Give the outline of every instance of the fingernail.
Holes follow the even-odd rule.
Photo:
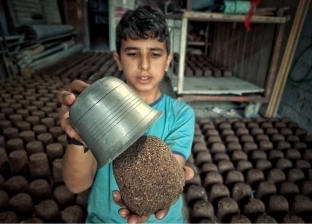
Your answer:
[[[120,216],[124,218],[126,217],[126,214],[124,213],[120,213]]]
[[[116,191],[113,191],[113,197],[116,198],[118,196]]]
[[[162,213],[159,217],[158,215],[158,219],[160,220],[164,218],[164,215]]]
[[[70,96],[71,95],[67,95],[66,97],[66,101],[68,101]]]
[[[71,130],[72,129],[67,129],[66,131],[67,135],[69,135]]]

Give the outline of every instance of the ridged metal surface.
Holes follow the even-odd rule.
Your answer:
[[[23,24],[62,24],[59,10],[58,5],[56,0],[26,0],[22,1],[18,0],[12,0],[14,1],[8,0],[8,5],[13,22],[16,27]]]

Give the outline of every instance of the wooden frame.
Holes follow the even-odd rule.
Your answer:
[[[280,104],[281,99],[287,79],[293,59],[294,55],[299,39],[301,32],[306,16],[307,12],[309,8],[310,0],[300,0],[297,9],[295,17],[287,43],[284,55],[281,63],[273,89],[270,100],[267,106],[265,113],[265,117],[275,117]]]

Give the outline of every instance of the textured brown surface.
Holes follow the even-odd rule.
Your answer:
[[[177,199],[182,192],[185,180],[184,172],[171,151],[165,143],[159,139],[153,136],[144,136],[140,138],[130,147],[123,153],[113,161],[113,168],[116,181],[119,187],[122,198],[127,208],[139,215],[150,215],[161,209],[170,207],[171,203]]]

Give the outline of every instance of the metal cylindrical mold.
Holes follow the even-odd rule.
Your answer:
[[[163,113],[153,109],[138,97],[129,86],[119,79],[112,77],[105,77],[95,82],[91,85],[79,95],[74,103],[70,108],[69,115],[72,124],[81,137],[91,150],[98,162],[98,169],[111,161],[119,155],[138,139]]]

